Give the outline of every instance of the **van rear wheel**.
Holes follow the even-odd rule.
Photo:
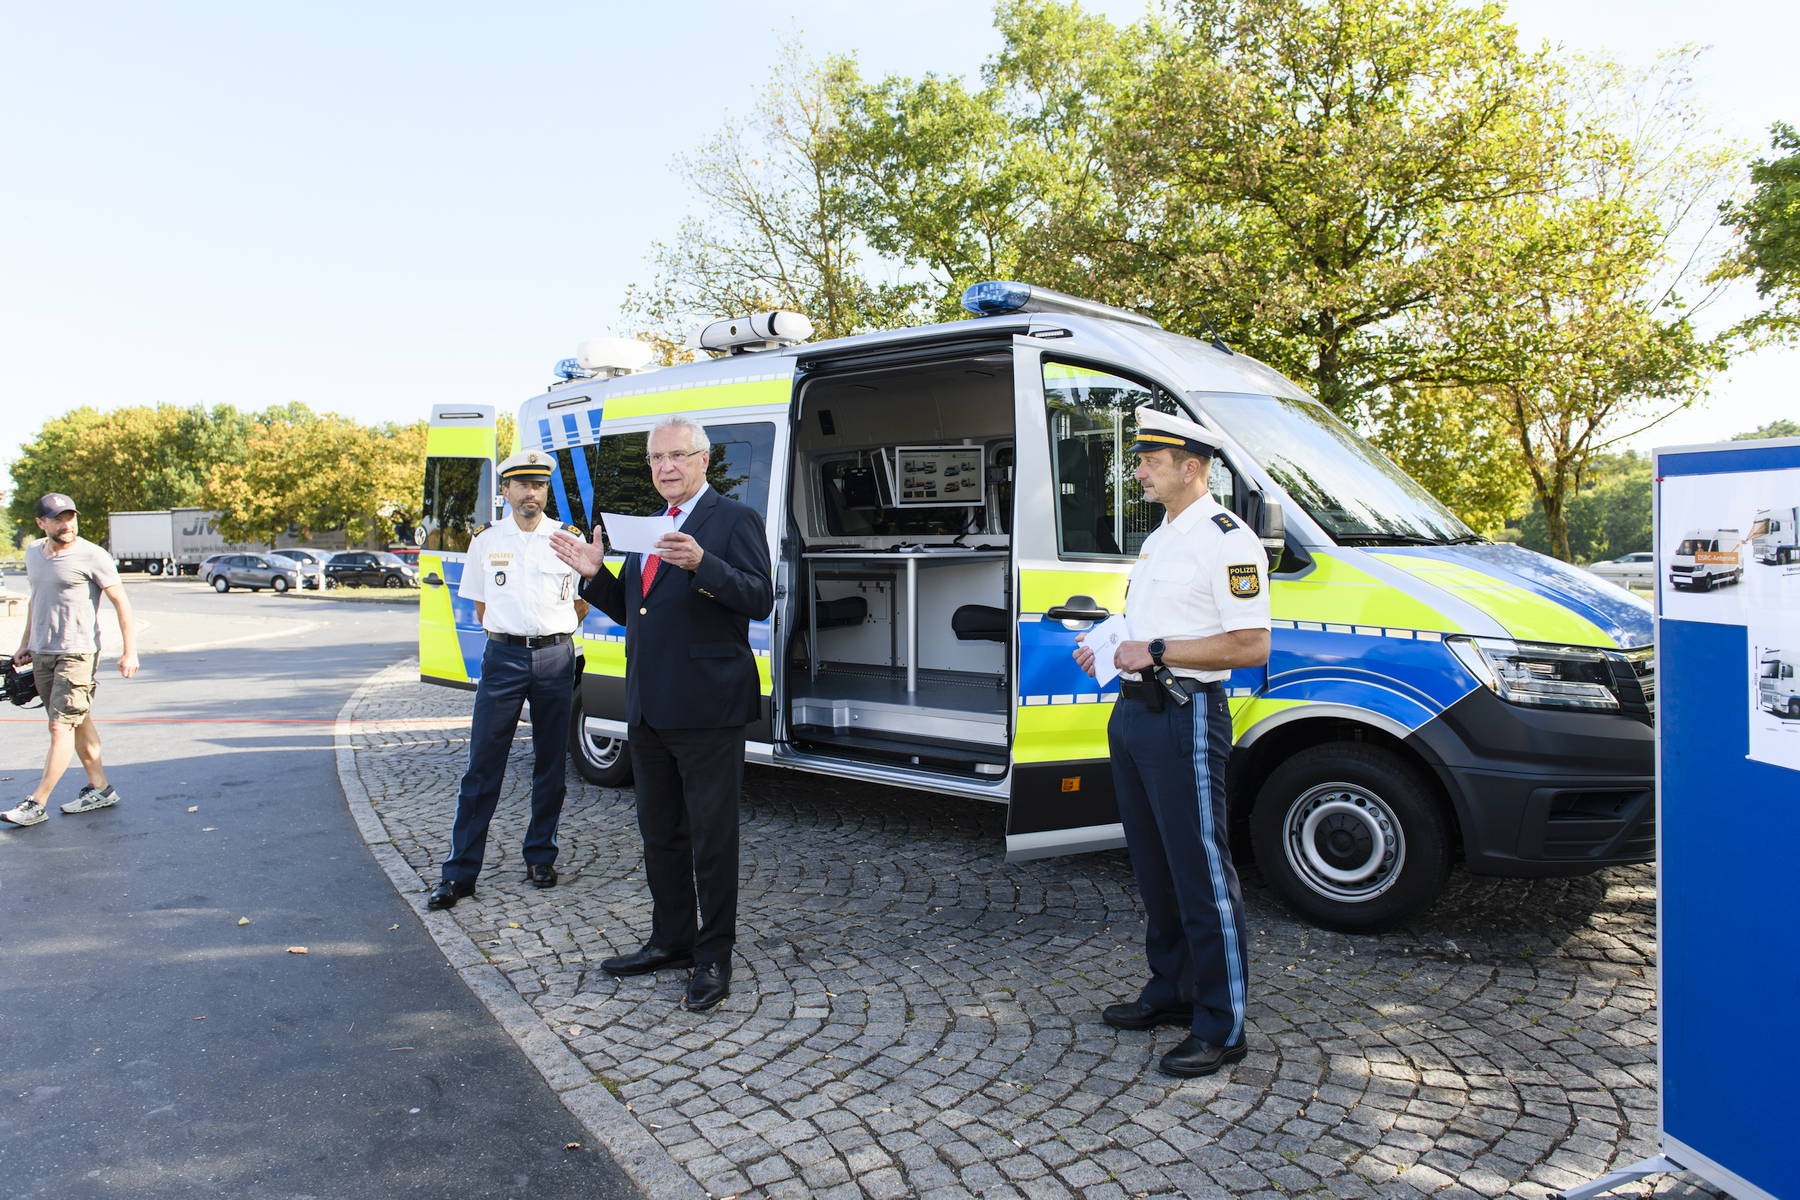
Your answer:
[[[627,739],[587,733],[579,679],[571,712],[570,751],[579,774],[588,782],[602,787],[621,788],[629,785],[633,779]]]
[[[1450,826],[1436,791],[1415,767],[1390,750],[1361,743],[1338,741],[1300,751],[1275,770],[1260,790],[1249,820],[1256,859],[1266,881],[1303,917],[1321,926],[1347,932],[1374,933],[1405,923],[1433,902],[1447,879],[1451,858]]]

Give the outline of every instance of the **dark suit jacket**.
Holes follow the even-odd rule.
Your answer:
[[[641,555],[627,554],[622,576],[616,577],[605,566],[580,589],[581,596],[627,630],[627,719],[630,724],[646,723],[656,728],[720,728],[750,724],[760,718],[760,683],[748,636],[749,621],[767,618],[773,607],[773,580],[764,523],[752,508],[707,488],[679,530],[696,540],[705,554],[695,572],[660,563],[647,597],[641,593]]]

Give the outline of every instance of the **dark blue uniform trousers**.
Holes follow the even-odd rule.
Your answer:
[[[1119,698],[1108,728],[1112,769],[1124,832],[1146,914],[1146,951],[1152,977],[1140,995],[1143,1001],[1165,1011],[1192,1012],[1191,1033],[1216,1046],[1236,1045],[1244,1038],[1248,971],[1241,891],[1228,846],[1225,771],[1231,745],[1231,719],[1224,692],[1200,692],[1184,708],[1168,700],[1162,712],[1151,713],[1142,700]]]
[[[558,852],[555,837],[566,793],[566,762],[573,698],[575,655],[572,641],[535,649],[489,641],[485,647],[473,711],[468,767],[461,782],[449,856],[441,866],[443,880],[474,882],[482,866],[490,822],[497,804],[510,751],[524,701],[530,701],[534,765],[530,821],[522,848],[526,864],[553,864]]]

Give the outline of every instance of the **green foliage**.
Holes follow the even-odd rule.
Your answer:
[[[1730,440],[1751,440],[1781,438],[1800,437],[1800,422],[1787,419],[1778,419],[1752,430],[1734,435]]]
[[[1800,130],[1779,121],[1771,127],[1771,149],[1789,152],[1778,158],[1758,158],[1750,167],[1752,194],[1742,201],[1725,201],[1721,206],[1722,216],[1743,236],[1740,251],[1717,272],[1722,277],[1754,276],[1759,295],[1773,302],[1769,308],[1746,322],[1749,329],[1790,338],[1800,337]]]
[[[1569,561],[1584,563],[1614,559],[1624,554],[1652,549],[1651,461],[1633,450],[1621,454],[1600,456],[1593,465],[1583,488],[1568,498],[1566,512]],[[1536,499],[1517,526],[1520,544],[1548,555],[1556,551],[1541,504]]]
[[[1397,386],[1369,406],[1366,434],[1385,454],[1448,507],[1473,530],[1492,537],[1524,510],[1531,496],[1530,477],[1518,455],[1514,431],[1490,399],[1466,389],[1448,388],[1418,390]]]

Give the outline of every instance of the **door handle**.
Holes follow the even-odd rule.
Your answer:
[[[1045,619],[1063,621],[1067,627],[1074,628],[1077,623],[1089,623],[1103,620],[1111,615],[1110,610],[1098,604],[1090,595],[1072,595],[1061,605],[1051,607],[1045,611]]]
[[[425,575],[424,581],[428,586],[439,587],[443,586],[443,582],[437,574],[435,572]]]

